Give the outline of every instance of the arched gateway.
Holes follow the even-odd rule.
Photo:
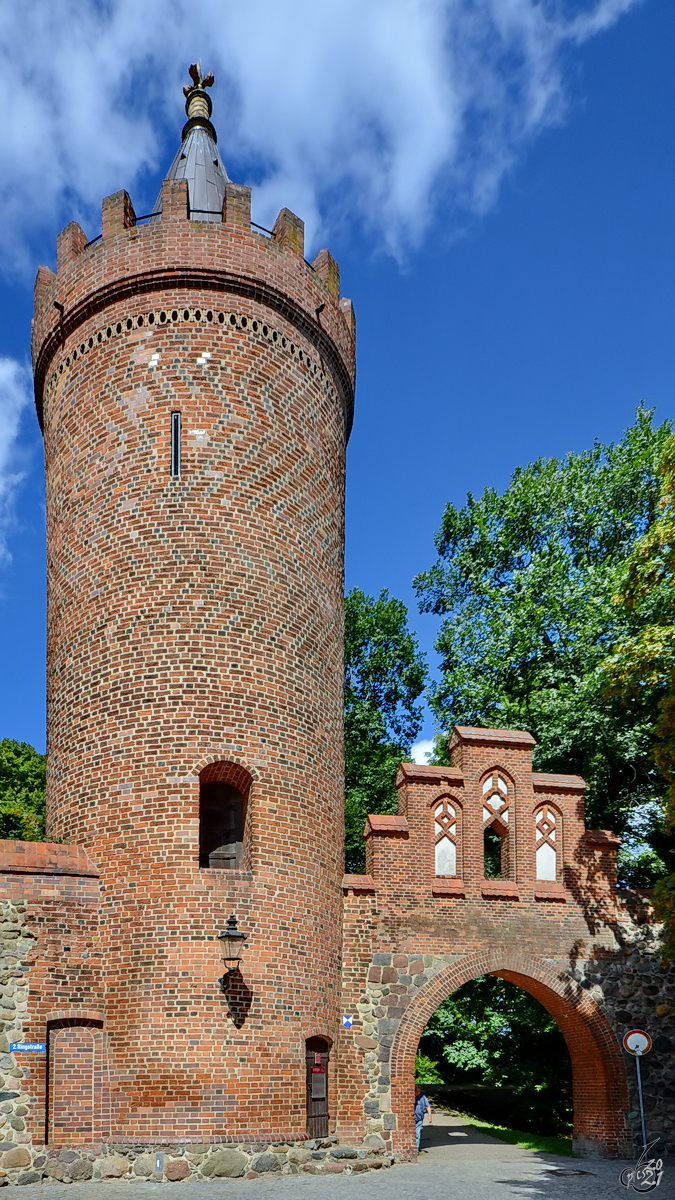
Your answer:
[[[613,1031],[598,1006],[570,976],[550,969],[547,964],[526,953],[492,948],[483,953],[469,956],[443,968],[422,987],[406,1009],[392,1047],[391,1064],[391,1087],[392,1111],[401,1116],[393,1139],[394,1147],[404,1155],[414,1137],[413,1101],[415,1056],[422,1031],[438,1005],[452,992],[480,974],[494,974],[522,988],[536,998],[556,1021],[565,1037],[572,1065],[574,1116],[574,1139],[577,1147],[618,1152],[625,1141],[624,1113],[628,1102],[622,1057]]]
[[[572,1063],[575,1143],[578,1149],[614,1155],[628,1148],[628,1091],[619,1035],[601,1008],[601,989],[579,985],[584,964],[613,961],[620,955],[621,923],[628,918],[617,906],[615,857],[618,841],[611,833],[585,830],[583,808],[584,782],[579,777],[533,773],[531,756],[534,739],[525,732],[457,727],[451,742],[452,768],[403,764],[399,772],[399,813],[395,816],[370,816],[366,824],[367,875],[344,877],[343,1006],[354,1022],[342,1035],[339,1064],[340,1135],[383,1140],[401,1159],[414,1155],[413,1089],[415,1055],[423,1028],[439,1004],[458,987],[481,974],[495,974],[527,990],[550,1012],[564,1034]]]

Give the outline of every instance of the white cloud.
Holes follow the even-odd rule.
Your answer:
[[[0,357],[0,561],[7,558],[6,537],[13,520],[13,504],[17,488],[23,476],[25,463],[24,452],[19,449],[18,438],[20,424],[23,412],[30,402],[30,374],[27,368],[11,358]]]
[[[79,215],[93,226],[101,196],[120,187],[134,188],[143,169],[159,167],[156,131],[167,116],[178,133],[182,119],[180,89],[190,57],[216,71],[215,112],[223,155],[248,162],[258,181],[256,218],[268,224],[283,203],[299,212],[315,234],[345,219],[359,220],[395,254],[420,242],[435,208],[451,216],[457,206],[481,214],[493,204],[502,179],[527,141],[564,114],[563,50],[608,28],[641,0],[332,0],[327,5],[310,0],[143,0],[34,0],[29,4],[0,6],[0,110],[3,114],[2,244],[15,265],[31,233]]]
[[[413,745],[411,749],[411,758],[414,763],[423,765],[427,765],[434,748],[434,740],[420,740]]]

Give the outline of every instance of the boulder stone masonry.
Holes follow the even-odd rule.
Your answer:
[[[252,1179],[276,1173],[282,1175],[343,1173],[348,1174],[389,1168],[394,1160],[381,1149],[339,1146],[335,1137],[327,1139],[312,1139],[296,1144],[235,1143],[226,1147],[218,1144],[179,1144],[160,1145],[149,1149],[126,1145],[98,1145],[61,1150],[50,1147],[17,1147],[0,1154],[0,1186],[34,1183],[64,1183],[109,1180],[138,1184],[139,1180],[174,1182],[226,1178]]]

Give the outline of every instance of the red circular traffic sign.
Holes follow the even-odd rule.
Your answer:
[[[625,1034],[623,1041],[623,1046],[626,1051],[636,1057],[641,1057],[649,1052],[652,1047],[652,1040],[649,1034],[642,1030],[634,1029]]]

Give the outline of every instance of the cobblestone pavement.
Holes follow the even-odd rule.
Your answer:
[[[463,1124],[460,1119],[435,1111],[433,1125],[425,1126],[419,1162],[361,1175],[266,1177],[250,1181],[222,1179],[205,1182],[169,1183],[138,1182],[84,1183],[26,1186],[26,1194],[39,1187],[40,1200],[63,1200],[65,1191],[70,1200],[154,1200],[155,1196],[180,1200],[513,1200],[517,1197],[538,1200],[629,1200],[637,1193],[624,1187],[618,1178],[625,1162],[590,1159],[574,1159],[536,1153],[502,1143]],[[656,1200],[675,1200],[675,1163],[668,1159],[659,1189],[651,1193]]]

